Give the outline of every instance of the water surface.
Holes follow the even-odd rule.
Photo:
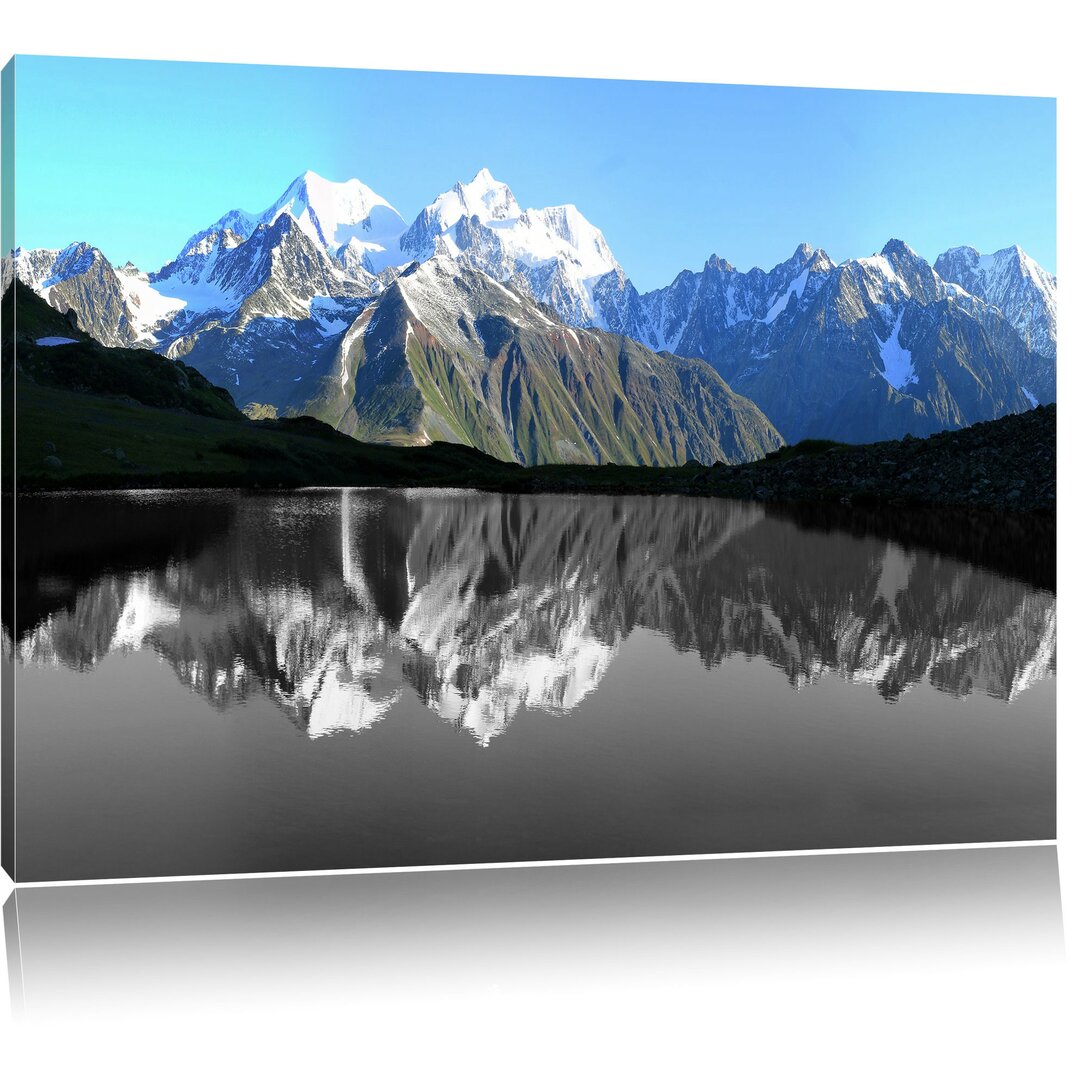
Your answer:
[[[43,539],[20,547],[21,599],[5,621],[17,662],[17,859],[21,880],[236,872],[1038,839],[1053,837],[1055,596],[1044,584],[864,529],[829,528],[754,504],[680,497],[518,496],[466,492],[333,489],[259,495],[230,492],[112,493],[20,499],[19,534]]]

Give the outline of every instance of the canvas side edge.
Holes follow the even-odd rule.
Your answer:
[[[0,611],[3,623],[0,668],[0,845],[0,863],[12,881],[16,880],[15,839],[15,729],[16,723],[15,606],[16,602],[15,535],[16,438],[14,288],[15,212],[15,80],[16,59],[12,56],[0,74],[0,250],[2,254],[3,296],[0,302],[0,334],[2,341],[0,360],[0,449],[0,535],[2,542],[0,581]]]

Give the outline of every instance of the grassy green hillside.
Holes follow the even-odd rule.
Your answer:
[[[532,465],[543,463],[675,466],[689,459],[730,463],[757,459],[782,445],[782,439],[758,407],[732,390],[704,361],[657,355],[631,339],[593,329],[581,331],[558,323],[539,307],[471,269],[435,261],[403,273],[347,333],[339,362],[303,410],[362,440],[417,446],[434,440],[466,443],[498,459]]]
[[[309,418],[257,421],[229,419],[143,405],[134,401],[38,386],[20,376],[17,389],[17,460],[19,489],[200,486],[411,485],[487,486],[505,479],[516,468],[494,460],[470,448],[445,444],[407,449],[361,443]]]

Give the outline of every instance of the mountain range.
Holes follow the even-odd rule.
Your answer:
[[[897,238],[869,257],[837,262],[805,243],[774,269],[741,272],[716,255],[663,288],[640,294],[619,264],[602,233],[572,205],[522,210],[509,187],[484,170],[438,196],[408,224],[392,205],[357,179],[335,184],[308,171],[260,214],[234,209],[188,239],[174,259],[149,274],[130,264],[116,267],[90,243],[14,252],[14,273],[60,311],[75,311],[79,327],[106,345],[146,347],[192,365],[256,415],[311,413],[362,439],[402,443],[456,440],[522,463],[584,461],[659,464],[747,460],[808,436],[862,442],[961,427],[1056,400],[1056,280],[1017,246],[985,256],[968,247],[952,248],[930,263]]]

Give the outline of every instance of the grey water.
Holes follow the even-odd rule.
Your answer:
[[[5,647],[13,653],[17,702],[15,771],[17,879],[25,881],[403,866],[1051,839],[1054,835],[1056,594],[1039,569],[1025,573],[1015,532],[982,528],[967,557],[951,525],[949,543],[913,542],[910,521],[828,521],[758,504],[667,496],[533,496],[433,490],[319,489],[282,493],[144,492],[25,497],[18,499],[18,597],[4,616]]]

